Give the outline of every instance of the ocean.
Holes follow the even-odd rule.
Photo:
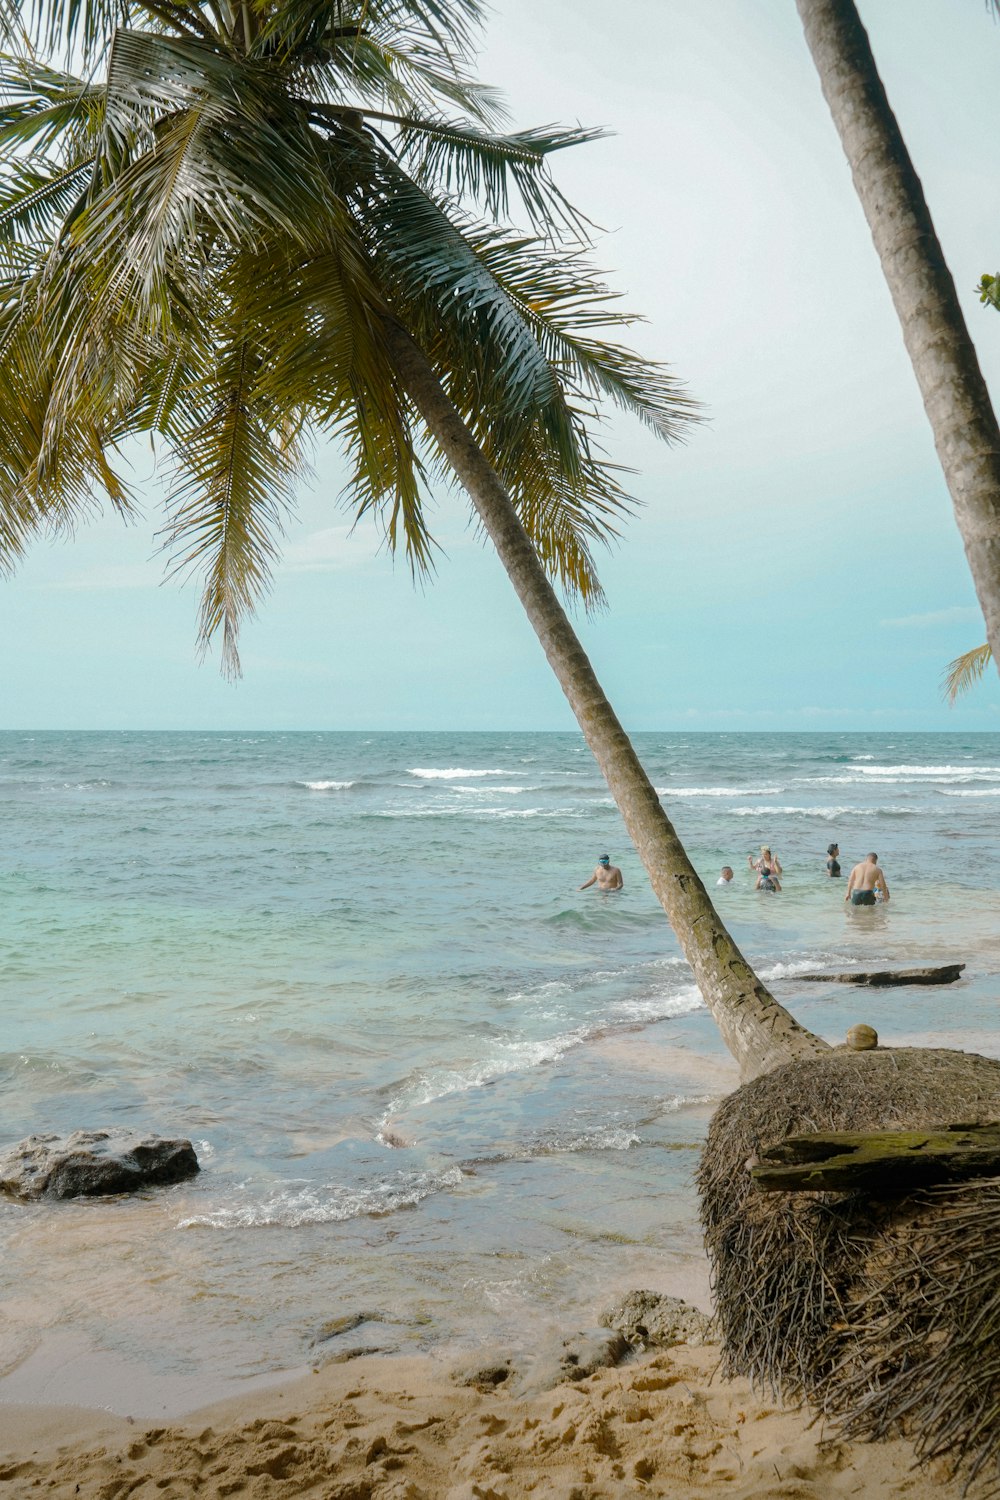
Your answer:
[[[143,1415],[178,1411],[252,1382],[365,1348],[409,1352],[533,1346],[542,1334],[591,1325],[620,1292],[705,1285],[693,1177],[709,1114],[736,1077],[589,753],[576,734],[370,733],[0,733],[0,928],[4,981],[0,1038],[0,1150],[29,1134],[119,1125],[193,1139],[203,1170],[195,1180],[128,1199],[29,1205],[0,1200],[0,1400],[82,1399]],[[1000,734],[637,734],[637,751],[745,955],[803,1023],[836,1042],[856,1020],[875,1026],[884,1042],[930,1041],[1000,1055],[1000,869],[995,858],[1000,789]],[[806,970],[953,962],[968,965],[961,982],[946,989],[869,991],[795,983]],[[854,912],[825,872],[826,845],[837,840],[843,868],[877,850],[892,892],[889,905]],[[756,894],[746,856],[767,841],[785,866],[781,895]],[[622,894],[577,890],[604,851],[624,870]],[[732,887],[713,889],[723,862],[737,870]]]

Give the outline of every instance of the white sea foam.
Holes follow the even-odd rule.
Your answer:
[[[417,1204],[431,1195],[460,1185],[464,1177],[462,1170],[456,1167],[437,1173],[400,1173],[367,1187],[351,1188],[340,1186],[313,1187],[287,1184],[270,1189],[260,1198],[249,1196],[242,1201],[222,1206],[205,1214],[193,1215],[179,1221],[177,1228],[252,1229],[274,1227],[296,1227],[307,1224],[339,1222],[359,1217],[380,1217]]]
[[[388,1104],[379,1124],[379,1128],[403,1111],[424,1107],[447,1097],[476,1089],[512,1073],[523,1071],[555,1060],[567,1051],[586,1040],[588,1033],[582,1028],[548,1038],[500,1042],[490,1055],[453,1067],[440,1066],[419,1072],[407,1079]]]
[[[410,768],[408,774],[421,779],[434,780],[471,779],[492,776],[500,776],[510,774],[503,769],[432,768]]]
[[[657,796],[684,797],[688,798],[705,797],[717,797],[721,798],[772,795],[778,794],[783,789],[779,786],[767,786],[759,788],[747,787],[734,788],[712,787],[697,788],[655,787]]]
[[[471,796],[489,796],[497,794],[518,795],[530,791],[538,791],[543,789],[536,787],[529,788],[524,786],[512,785],[499,785],[492,783],[487,786],[478,786],[474,787],[458,786],[455,789],[458,793]]]
[[[984,786],[971,789],[945,788],[940,789],[941,795],[953,797],[978,798],[1000,796],[1000,787]]]
[[[910,807],[886,805],[861,808],[844,805],[832,807],[768,806],[733,808],[726,809],[729,815],[736,817],[785,816],[798,816],[818,818],[825,821],[830,821],[847,816],[868,818],[887,815],[912,816],[916,814],[916,809]]]
[[[615,1005],[613,1015],[616,1022],[624,1021],[650,1023],[687,1014],[704,1007],[703,998],[695,985],[691,985],[670,996],[656,996],[636,997],[624,1000]]]
[[[903,764],[884,766],[874,765],[857,767],[863,776],[909,779],[950,780],[964,781],[978,779],[989,781],[1000,781],[1000,766],[984,765],[915,765]]]
[[[551,1154],[610,1150],[625,1151],[641,1143],[642,1137],[634,1131],[626,1128],[613,1126],[602,1126],[582,1133],[566,1140],[557,1139],[545,1144],[544,1151]]]
[[[346,790],[357,784],[353,781],[321,780],[314,781],[300,781],[295,783],[310,790],[317,791]]]

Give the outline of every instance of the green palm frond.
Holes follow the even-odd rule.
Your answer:
[[[569,251],[494,228],[466,225],[463,235],[520,312],[547,358],[576,391],[611,400],[617,406],[636,415],[665,441],[681,441],[689,427],[700,420],[699,407],[665,365],[637,355],[621,346],[593,336],[596,332],[633,325],[638,319],[612,305],[616,300],[580,250]]]
[[[958,697],[967,692],[981,680],[987,667],[992,660],[992,651],[987,643],[959,656],[949,663],[943,677],[943,691],[950,704],[954,705]]]
[[[26,36],[33,44],[51,55],[81,55],[88,65],[103,55],[116,26],[126,23],[130,0],[38,0],[0,0],[0,38],[17,42]]]
[[[238,336],[220,352],[212,384],[204,383],[198,397],[204,418],[195,426],[176,433],[172,448],[176,474],[168,503],[169,520],[162,541],[172,557],[171,575],[201,571],[205,578],[200,610],[199,639],[204,650],[220,632],[223,670],[231,677],[239,674],[238,636],[241,624],[270,586],[271,570],[292,504],[295,484],[306,468],[299,422],[261,399],[255,386],[260,354]]]
[[[501,135],[461,126],[445,119],[394,119],[399,128],[400,159],[411,169],[418,182],[429,184],[458,200],[474,200],[491,218],[509,218],[511,186],[515,189],[533,224],[543,226],[549,234],[560,224],[576,235],[583,234],[586,221],[558,189],[548,170],[548,158],[557,151],[605,137],[601,129],[564,130],[552,127]]]
[[[93,419],[92,396],[81,409],[73,411],[57,395],[60,358],[37,323],[25,314],[24,288],[17,288],[14,296],[9,285],[0,291],[0,447],[0,569],[10,571],[34,535],[69,528],[98,503],[97,496],[105,494],[122,513],[130,512],[135,503],[107,457],[108,435]],[[53,414],[61,439],[53,442]]]
[[[355,205],[356,215],[365,228],[372,255],[377,254],[381,282],[392,304],[407,313],[421,309],[435,323],[441,318],[460,327],[470,356],[476,360],[485,348],[495,366],[496,382],[505,389],[507,406],[532,412],[561,398],[553,372],[526,325],[524,319],[443,207],[383,154],[376,161],[373,191]]]
[[[96,156],[82,158],[68,168],[53,167],[45,158],[31,157],[8,163],[0,176],[0,242],[12,240],[24,245],[36,244],[39,236],[47,234],[54,238],[58,227],[80,201],[92,173]]]
[[[58,152],[58,160],[69,165],[80,156],[93,154],[103,119],[104,87],[87,82],[70,73],[45,66],[32,56],[4,52],[0,56],[0,76],[2,80],[2,101],[0,105],[0,152],[26,147],[37,153]]]

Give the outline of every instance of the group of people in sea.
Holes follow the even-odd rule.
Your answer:
[[[890,897],[885,875],[878,862],[878,855],[872,851],[854,866],[848,877],[844,901],[856,906],[870,906],[889,901]],[[758,856],[747,854],[748,867],[756,874],[755,890],[767,892],[781,892],[781,862],[768,845],[762,845]],[[612,865],[609,854],[601,854],[592,876],[577,889],[583,890],[595,885],[599,891],[615,891],[623,889],[624,884],[621,869]],[[827,849],[826,873],[831,878],[840,878],[839,845],[831,842]],[[732,866],[723,865],[716,886],[728,886],[734,882],[735,876]]]
[[[889,901],[890,895],[884,872],[879,864],[877,853],[871,852],[853,867],[848,877],[845,900],[855,906],[867,906]],[[780,892],[782,869],[780,861],[768,845],[761,845],[759,856],[747,855],[748,866],[756,875],[755,889],[768,892]],[[827,848],[826,873],[831,878],[839,878],[841,873],[839,844],[831,843]],[[733,883],[735,876],[731,866],[724,865],[715,885],[726,886]]]

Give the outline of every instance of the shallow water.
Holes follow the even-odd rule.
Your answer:
[[[6,991],[0,1040],[0,1147],[32,1132],[125,1124],[195,1139],[204,1170],[195,1181],[137,1199],[35,1206],[0,1203],[0,1371],[14,1371],[58,1331],[148,1374],[206,1390],[226,1371],[245,1378],[316,1357],[310,1342],[329,1320],[365,1312],[370,1320],[320,1349],[533,1341],[539,1329],[590,1320],[618,1289],[703,1282],[691,1176],[711,1106],[735,1077],[588,753],[575,735],[371,734],[0,734],[0,905]],[[992,860],[1000,792],[1000,735],[638,735],[639,752],[707,883],[727,861],[738,873],[718,902],[746,954],[806,1025],[837,1041],[854,1020],[873,1023],[885,1040],[933,1039],[1000,1055],[996,999],[1000,881]],[[795,985],[795,974],[816,966],[875,967],[965,960],[966,977],[948,990],[871,992]],[[853,912],[824,872],[826,844],[839,840],[843,869],[875,847],[894,896],[888,907]],[[781,896],[755,894],[745,857],[767,839],[786,867]],[[576,890],[605,847],[626,874],[623,894]]]

